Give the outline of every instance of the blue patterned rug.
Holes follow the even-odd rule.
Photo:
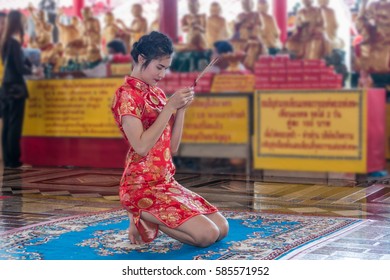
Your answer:
[[[295,253],[307,250],[359,225],[363,221],[354,219],[258,213],[254,212],[222,211],[223,215],[228,219],[230,227],[229,235],[223,240],[207,248],[199,248],[186,245],[172,239],[161,233],[157,239],[148,245],[131,245],[127,238],[128,219],[124,210],[114,210],[107,212],[103,212],[87,215],[72,217],[10,231],[0,235],[0,259],[81,260],[223,260],[233,260],[276,259],[287,258]]]

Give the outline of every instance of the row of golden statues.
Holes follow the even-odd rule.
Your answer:
[[[242,51],[246,54],[243,63],[247,68],[252,69],[259,55],[268,53],[272,49],[284,49],[299,59],[318,59],[323,58],[330,54],[333,49],[342,49],[344,44],[342,40],[337,37],[338,24],[334,10],[329,7],[329,0],[318,0],[318,7],[314,5],[314,0],[302,0],[303,7],[298,12],[296,16],[296,25],[294,30],[284,47],[280,41],[280,31],[274,17],[269,12],[269,4],[267,0],[257,0],[257,10],[255,10],[253,0],[241,0],[242,10],[238,15],[234,22],[232,36],[229,37],[226,20],[221,15],[221,7],[217,2],[211,3],[210,16],[206,19],[205,15],[199,13],[199,0],[188,0],[188,6],[190,13],[184,16],[181,23],[182,23],[183,30],[187,32],[187,44],[184,48],[191,49],[203,49],[212,47],[213,43],[218,40],[229,40],[237,51]]]
[[[254,9],[254,0],[241,0],[242,10],[234,21],[232,29],[222,14],[222,8],[219,2],[213,2],[210,6],[210,16],[200,13],[200,0],[188,0],[188,13],[181,18],[181,27],[186,36],[185,43],[177,46],[178,51],[200,51],[213,48],[214,42],[224,40],[230,41],[236,51],[246,53],[242,63],[251,70],[259,55],[267,53],[272,49],[283,49],[298,58],[307,59],[316,59],[323,58],[330,54],[333,49],[343,49],[344,41],[337,37],[338,24],[334,9],[329,8],[329,0],[317,0],[317,7],[313,0],[302,0],[303,7],[296,13],[295,27],[284,46],[280,41],[280,32],[274,18],[269,12],[269,4],[267,0],[257,0],[257,10]],[[46,21],[43,11],[29,7],[35,25],[36,35],[30,42],[31,46],[41,50],[42,63],[50,63],[55,64],[57,69],[71,60],[91,62],[99,60],[106,50],[102,44],[102,38],[106,43],[116,39],[122,39],[128,52],[133,42],[137,41],[140,37],[150,31],[159,29],[159,14],[148,29],[148,21],[143,15],[142,4],[133,4],[131,10],[133,20],[129,27],[122,21],[114,17],[112,12],[105,13],[104,24],[102,30],[98,19],[94,17],[90,7],[85,7],[82,11],[82,21],[77,17],[72,17],[71,22],[65,25],[61,22],[62,12],[57,15],[56,25],[59,31],[60,44],[53,44],[52,35],[52,25]],[[388,44],[390,29],[390,3],[386,0],[377,0],[368,5],[368,0],[364,0],[357,21],[358,32],[364,36],[356,60],[356,67],[373,71],[389,71],[390,44]]]
[[[362,37],[362,41],[356,50],[356,68],[368,72],[390,72],[390,1],[384,0],[375,1],[368,4],[369,0],[362,0],[362,5],[357,20],[357,28]]]

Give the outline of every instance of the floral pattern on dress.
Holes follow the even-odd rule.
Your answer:
[[[174,117],[172,117],[155,145],[146,156],[139,156],[128,142],[129,150],[126,157],[125,169],[122,175],[119,192],[121,202],[124,208],[132,213],[137,227],[144,241],[149,243],[158,236],[158,225],[140,220],[141,211],[150,213],[169,228],[175,228],[196,215],[216,213],[218,209],[203,198],[180,185],[174,178],[175,171],[170,148],[171,131],[174,123]],[[145,130],[152,125],[166,104],[167,99],[162,90],[157,87],[151,86],[136,78],[127,76],[123,85],[118,88],[113,99],[112,110],[116,123],[127,141],[122,125],[122,117],[129,115],[140,119]]]

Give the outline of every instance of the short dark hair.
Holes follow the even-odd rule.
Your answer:
[[[227,41],[217,41],[214,43],[214,47],[216,48],[218,54],[229,53],[229,52],[233,52],[233,48],[231,44]]]
[[[122,42],[124,41],[114,39],[114,40],[111,41],[107,43],[107,49],[109,48],[113,50],[115,54],[116,53],[120,53],[125,55],[126,53],[126,48],[124,43]]]
[[[172,40],[166,35],[162,33],[153,30],[150,34],[142,36],[139,41],[134,43],[132,47],[131,54],[134,62],[138,64],[138,56],[141,55],[146,59],[145,63],[142,66],[143,69],[147,67],[152,60],[167,56],[171,56],[174,50]]]

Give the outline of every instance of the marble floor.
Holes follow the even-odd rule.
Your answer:
[[[317,181],[301,179],[297,182],[288,178],[263,179],[266,177],[256,174],[249,176],[240,170],[224,172],[205,173],[201,171],[193,172],[179,168],[176,178],[181,184],[203,196],[221,209],[231,209],[272,213],[342,217],[351,217],[368,221],[351,232],[315,248],[309,253],[299,258],[304,259],[373,259],[390,260],[390,177],[339,180],[336,184],[321,180]],[[0,167],[1,184],[0,189],[0,233],[24,226],[68,216],[112,209],[120,207],[117,191],[122,169],[53,168],[33,167],[18,169],[5,169]]]

